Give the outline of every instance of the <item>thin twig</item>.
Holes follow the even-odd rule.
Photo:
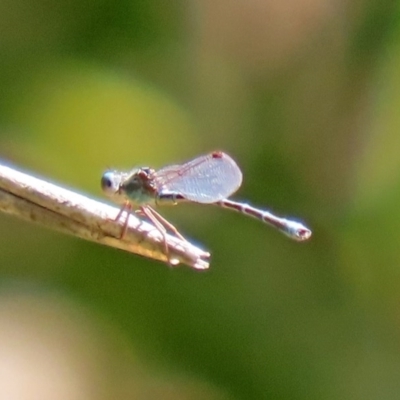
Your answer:
[[[134,215],[130,216],[126,235],[121,239],[121,224],[113,220],[118,213],[118,209],[66,189],[0,164],[0,211],[11,214],[32,222],[91,241],[103,244],[154,259],[164,261],[173,264],[183,263],[197,269],[206,269],[210,266],[207,260],[211,255],[189,243],[170,235],[166,237],[169,256],[165,255],[165,247],[164,236],[152,225],[139,219]]]

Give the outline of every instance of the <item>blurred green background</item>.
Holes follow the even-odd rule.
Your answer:
[[[400,398],[400,112],[400,41],[398,1],[327,2],[322,0],[248,1],[150,1],[0,0],[0,155],[5,163],[102,199],[98,180],[107,166],[124,169],[143,164],[157,167],[180,162],[218,148],[234,156],[244,172],[244,183],[235,197],[305,221],[313,230],[312,241],[298,244],[258,222],[215,207],[185,205],[160,211],[186,236],[213,253],[210,271],[200,272],[184,267],[176,268],[49,231],[1,214],[0,220],[0,398],[39,399],[396,399]]]

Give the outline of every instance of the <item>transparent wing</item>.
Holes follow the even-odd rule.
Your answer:
[[[242,182],[242,173],[234,160],[226,154],[221,152],[214,152],[206,155],[201,156],[181,165],[168,166],[156,172],[153,178],[159,192],[169,192],[178,193],[188,200],[201,203],[212,203],[227,198],[239,188]]]

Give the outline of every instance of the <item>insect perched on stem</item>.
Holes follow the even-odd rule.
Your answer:
[[[126,233],[129,215],[133,206],[138,208],[134,211],[147,217],[165,237],[167,230],[172,231],[179,239],[185,240],[175,227],[153,209],[152,205],[175,204],[186,202],[212,204],[240,212],[258,219],[276,228],[293,240],[302,241],[309,239],[312,231],[298,222],[276,216],[270,212],[255,208],[247,204],[227,199],[240,187],[242,180],[242,173],[234,160],[228,155],[219,151],[215,151],[196,158],[183,164],[167,166],[157,171],[151,168],[145,167],[135,168],[129,172],[111,171],[106,171],[101,178],[101,186],[104,193],[117,203],[123,205],[115,220],[119,220],[125,210],[128,214],[122,231],[121,238]]]

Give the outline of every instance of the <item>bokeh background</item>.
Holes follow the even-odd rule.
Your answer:
[[[0,218],[0,399],[186,399],[400,399],[400,50],[399,9],[397,1],[255,0],[121,1],[100,0],[0,0],[0,156],[5,163],[101,199],[99,179],[106,167],[128,169],[136,165],[160,166],[184,161],[214,149],[225,150],[237,160],[244,173],[244,184],[235,197],[305,221],[314,230],[311,242],[298,244],[256,221],[216,207],[185,205],[160,211],[188,237],[212,253],[211,269],[203,273],[184,267],[176,268],[49,231],[2,214]]]

